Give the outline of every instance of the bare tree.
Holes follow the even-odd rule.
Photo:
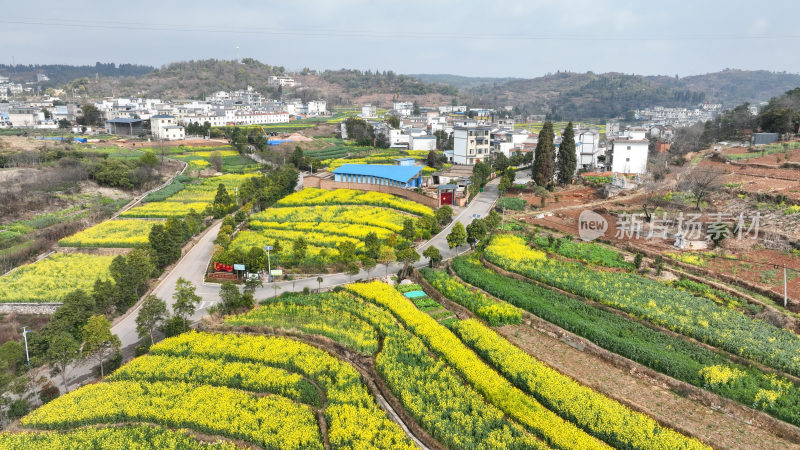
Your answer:
[[[664,202],[663,197],[659,191],[659,184],[652,181],[647,181],[642,185],[642,189],[645,193],[642,204],[643,212],[645,216],[646,222],[650,222],[653,215],[659,207],[663,206]]]
[[[712,193],[718,191],[722,186],[722,180],[725,173],[720,169],[712,167],[697,167],[687,174],[679,185],[680,190],[691,192],[695,197],[695,209],[700,210],[700,203]]]

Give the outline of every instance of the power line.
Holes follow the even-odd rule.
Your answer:
[[[404,31],[356,30],[331,29],[310,31],[304,30],[273,29],[254,27],[241,27],[188,24],[182,23],[176,24],[111,21],[103,20],[103,23],[68,19],[47,19],[23,17],[4,17],[0,23],[31,26],[78,28],[149,31],[188,33],[239,34],[274,36],[320,38],[342,37],[400,39],[481,40],[560,41],[735,41],[758,40],[793,40],[800,39],[799,34],[682,34],[657,36],[627,35],[525,34],[508,33],[500,34],[415,32],[411,33]]]

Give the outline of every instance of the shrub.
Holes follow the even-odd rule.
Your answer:
[[[56,386],[51,383],[47,383],[41,390],[39,393],[39,397],[42,403],[45,404],[51,401],[56,398],[60,395],[60,391]]]
[[[15,400],[11,403],[7,414],[9,418],[13,419],[17,419],[23,417],[29,412],[30,408],[28,401],[23,398]]]
[[[524,199],[513,197],[503,197],[498,200],[497,205],[497,209],[501,211],[506,210],[523,211],[527,203]]]

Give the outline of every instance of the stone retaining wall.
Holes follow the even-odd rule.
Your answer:
[[[52,315],[63,303],[0,303],[0,314],[8,314],[13,313],[31,315]]]

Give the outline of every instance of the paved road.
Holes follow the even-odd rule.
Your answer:
[[[152,293],[165,301],[170,308],[174,301],[172,297],[178,278],[188,279],[196,288],[196,293],[203,298],[192,320],[198,321],[207,314],[208,308],[219,303],[219,284],[204,283],[204,274],[213,252],[213,242],[221,225],[219,221],[205,232],[194,246],[174,265],[172,270],[157,284]],[[439,249],[444,259],[449,259],[468,250],[468,245],[453,249],[449,249],[446,238],[455,222],[460,222],[466,226],[476,218],[481,218],[487,216],[498,197],[497,180],[494,180],[446,227],[429,241],[420,245],[417,250],[421,253],[428,246],[434,246]],[[306,286],[310,289],[329,288],[355,281],[382,277],[387,274],[386,266],[380,265],[368,273],[362,270],[356,275],[350,276],[342,273],[325,275],[321,284],[317,282],[316,277],[267,284],[256,290],[255,297],[261,299],[277,295],[289,291],[302,291]],[[120,338],[125,356],[132,356],[134,347],[139,343],[135,320],[139,310],[138,306],[116,321],[111,330]],[[70,388],[91,378],[88,365],[80,365],[70,371]],[[388,274],[396,273],[402,268],[402,264],[395,263],[388,266]],[[415,266],[419,267],[427,264],[427,258],[422,258]]]

